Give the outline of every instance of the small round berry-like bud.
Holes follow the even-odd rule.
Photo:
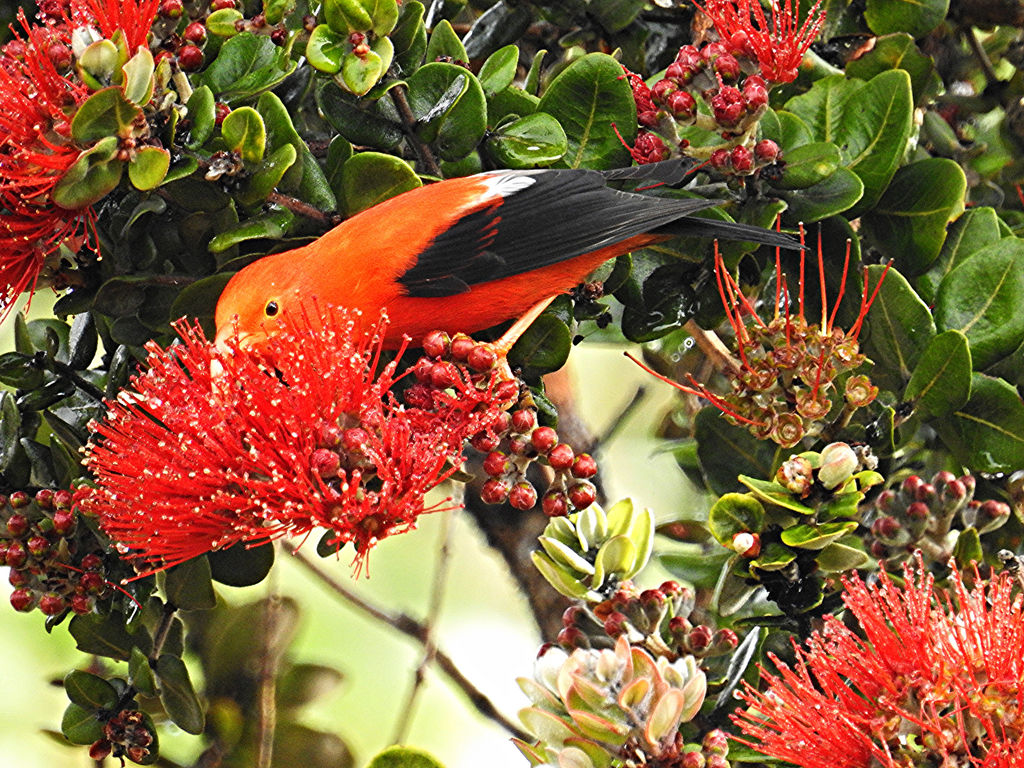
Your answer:
[[[733,169],[740,174],[749,174],[753,169],[753,158],[750,151],[745,147],[741,145],[736,145],[730,154],[730,158]]]
[[[71,511],[59,510],[54,513],[53,518],[54,531],[59,535],[63,536],[73,531],[75,524],[75,516]]]
[[[27,517],[18,513],[14,513],[8,519],[6,525],[9,535],[13,537],[22,537],[29,529],[30,524]]]
[[[8,580],[10,585],[15,588],[25,587],[29,585],[33,578],[25,569],[17,569],[11,568],[9,571],[9,575]]]
[[[728,738],[725,732],[719,729],[715,729],[706,733],[702,741],[702,745],[705,752],[710,754],[727,755],[729,748]]]
[[[603,624],[604,631],[611,637],[615,638],[628,631],[628,620],[626,616],[620,612],[616,611],[610,614]]]
[[[567,443],[560,443],[551,449],[547,456],[549,465],[554,469],[559,470],[564,470],[568,469],[572,466],[575,456],[573,449]]]
[[[713,66],[715,73],[720,76],[723,82],[732,84],[738,80],[742,71],[739,61],[732,55],[727,52],[716,57]]]
[[[207,35],[207,29],[204,23],[200,21],[194,21],[187,25],[183,33],[184,40],[197,45],[201,45],[206,41]]]
[[[35,606],[35,598],[33,594],[30,590],[23,588],[13,590],[10,596],[10,603],[15,610],[21,612],[28,612]]]
[[[159,15],[172,19],[177,19],[181,17],[184,11],[182,0],[162,0],[159,7]]]
[[[721,148],[713,151],[709,158],[709,163],[712,168],[721,171],[725,171],[731,168],[731,156],[729,150]]]
[[[53,500],[55,509],[63,509],[61,510],[71,509],[73,502],[73,494],[67,490],[59,490],[54,493]]]
[[[99,739],[90,746],[88,752],[89,758],[99,763],[105,760],[110,754],[112,750],[112,746],[111,742],[105,739]]]
[[[929,483],[923,483],[917,487],[915,494],[915,500],[930,503],[936,499],[937,495],[935,487]]]
[[[424,353],[430,357],[435,358],[439,358],[446,357],[449,353],[451,344],[451,340],[447,333],[438,330],[428,333],[423,339],[422,344]]]
[[[528,437],[523,435],[510,438],[509,443],[509,449],[511,453],[520,456],[525,456],[534,452],[532,446]]]
[[[34,558],[41,559],[50,553],[50,543],[48,539],[42,536],[33,536],[26,542],[28,551]]]
[[[5,559],[5,564],[12,568],[19,568],[23,566],[28,558],[28,553],[23,543],[19,541],[13,541],[8,544]]]
[[[596,461],[590,454],[584,453],[576,456],[571,467],[571,473],[575,478],[582,479],[590,478],[597,474],[598,470],[598,466]]]
[[[733,86],[724,86],[710,99],[710,106],[715,119],[721,126],[728,128],[736,126],[744,115],[746,107],[746,100],[741,92]]]
[[[556,431],[550,427],[538,427],[531,433],[530,440],[535,450],[542,454],[547,454],[558,442],[558,436]]]
[[[978,513],[980,519],[995,520],[1009,516],[1011,511],[1009,505],[1003,502],[995,500],[987,500],[981,504]]]
[[[702,752],[701,752],[695,750],[687,752],[684,754],[680,763],[680,768],[706,768],[706,759]]]
[[[582,607],[578,605],[571,605],[562,613],[562,622],[565,627],[575,626],[580,619],[585,615]]]
[[[924,480],[916,475],[909,475],[902,483],[900,489],[905,498],[912,500],[915,499],[918,487],[924,484]]]
[[[860,461],[855,451],[847,444],[843,442],[835,442],[823,447],[820,456],[821,465],[818,470],[818,481],[828,490],[833,490],[847,481],[860,466]]]
[[[731,55],[726,45],[721,42],[713,42],[707,44],[699,50],[699,56],[701,61],[711,65],[720,57],[724,55]]]
[[[41,489],[35,493],[35,501],[40,508],[49,510],[53,508],[54,504],[54,491],[47,489]]]
[[[354,47],[359,45],[365,42],[366,37],[364,33],[358,31],[354,31],[349,34],[348,40],[349,44]]]
[[[672,597],[682,592],[682,586],[677,581],[671,580],[666,580],[658,588],[658,590],[667,597]]]
[[[503,403],[513,400],[519,396],[520,388],[518,381],[509,380],[501,381],[494,387],[494,401]]]
[[[17,509],[27,507],[31,500],[28,495],[21,491],[17,491],[10,494],[8,501],[9,504],[12,508]]]
[[[574,508],[578,510],[586,508],[593,504],[596,500],[596,488],[589,482],[583,481],[572,486],[569,490],[568,494],[570,503]]]
[[[640,112],[638,112],[637,119],[639,125],[648,128],[653,128],[657,127],[660,121],[658,112],[654,110],[647,110]]]
[[[699,654],[705,650],[712,644],[713,638],[713,633],[709,626],[703,625],[699,625],[692,628],[687,634],[685,638],[684,644],[686,648],[690,653]]]
[[[655,83],[651,90],[651,97],[654,102],[664,105],[668,97],[672,94],[678,91],[678,85],[667,78],[663,78]]]
[[[881,492],[877,498],[875,504],[880,511],[887,513],[894,510],[896,501],[897,493],[890,489]]]
[[[724,628],[715,632],[709,654],[718,655],[733,652],[738,645],[738,637],[734,631],[730,629]]]
[[[467,358],[467,363],[474,371],[485,372],[492,370],[497,363],[498,357],[496,353],[490,345],[484,344],[478,344],[472,348]]]
[[[976,478],[972,475],[965,475],[959,478],[960,481],[964,486],[968,495],[973,498],[976,487]]]
[[[42,613],[49,616],[54,616],[63,612],[67,607],[67,603],[61,596],[54,592],[50,592],[43,595],[39,600],[39,608]]]
[[[92,594],[99,594],[104,590],[106,583],[101,574],[94,572],[86,572],[80,576],[79,584],[83,589]]]
[[[353,427],[341,431],[340,444],[343,449],[350,453],[361,452],[366,444],[371,438],[371,434],[361,427]]]
[[[889,553],[888,548],[881,540],[876,539],[870,543],[870,545],[868,549],[871,556],[876,559],[881,560],[887,558]]]
[[[280,47],[284,46],[288,38],[288,30],[284,27],[277,27],[270,33],[270,39],[276,46]]]
[[[472,338],[465,334],[458,334],[451,339],[450,348],[450,354],[453,359],[457,361],[466,361],[470,353],[477,344]]]
[[[900,531],[902,527],[899,521],[894,516],[885,516],[877,518],[872,524],[871,529],[872,534],[883,539],[893,539]]]
[[[458,369],[453,363],[442,361],[434,364],[431,370],[431,377],[430,382],[433,387],[437,389],[445,389],[457,385],[460,381],[460,375]]]
[[[645,605],[652,605],[659,606],[665,603],[666,597],[664,593],[657,589],[649,589],[642,591],[639,597],[641,603]]]
[[[482,501],[487,504],[499,504],[504,502],[508,497],[511,489],[510,484],[506,481],[493,478],[484,483],[481,489],[480,496]]]
[[[578,627],[565,627],[557,635],[556,640],[558,644],[566,648],[587,648],[590,644],[585,634]]]
[[[667,99],[666,106],[669,111],[678,121],[687,122],[694,120],[697,113],[697,103],[693,96],[687,91],[679,90],[671,94]]]
[[[96,570],[100,568],[103,562],[101,557],[96,554],[88,554],[82,558],[81,563],[80,563],[83,570]]]
[[[214,0],[211,4],[211,10],[235,9],[237,7],[235,0]]]
[[[536,412],[532,409],[519,409],[511,413],[511,425],[513,430],[519,433],[525,433],[530,431],[536,424]]]
[[[489,452],[494,450],[500,445],[501,439],[498,435],[487,431],[483,431],[474,435],[470,440],[471,446],[478,451],[483,452]]]
[[[779,157],[780,149],[777,143],[769,139],[763,139],[755,144],[754,150],[754,154],[758,161],[762,163],[774,163]]]
[[[203,66],[204,60],[204,56],[202,50],[194,44],[187,44],[180,49],[177,54],[179,67],[184,71],[189,72],[197,71]]]
[[[931,510],[927,504],[917,501],[919,502],[914,502],[907,507],[906,512],[909,519],[916,520],[926,520],[930,515]]]
[[[748,532],[737,532],[732,538],[732,549],[742,557],[750,559],[756,558],[760,554],[761,548],[761,544],[759,534]]]
[[[731,768],[731,764],[727,757],[722,755],[714,754],[707,758],[706,768]]]
[[[511,464],[506,454],[499,451],[493,451],[485,457],[483,464],[483,469],[490,477],[499,477],[503,475],[511,469]]]
[[[531,510],[537,503],[537,492],[533,485],[529,482],[524,480],[515,484],[510,491],[508,497],[509,504],[514,508],[523,511]]]
[[[696,73],[696,68],[678,62],[674,62],[667,68],[665,78],[672,83],[681,86],[685,85],[692,81]]]
[[[231,111],[230,106],[222,102],[215,102],[215,125],[220,126],[223,122],[223,121]]]
[[[341,467],[341,460],[339,455],[336,451],[324,448],[314,450],[310,458],[310,467],[313,472],[320,477],[325,479],[338,477],[338,472]]]
[[[565,493],[557,489],[553,489],[546,492],[543,497],[541,502],[542,510],[547,517],[562,517],[568,515],[568,499]]]
[[[701,58],[699,49],[692,45],[688,44],[680,47],[674,61],[685,65],[698,66]]]

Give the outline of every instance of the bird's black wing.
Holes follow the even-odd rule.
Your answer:
[[[600,172],[568,169],[512,172],[500,175],[508,190],[501,198],[465,216],[439,235],[420,254],[416,263],[398,279],[411,297],[432,297],[452,295],[466,291],[473,285],[509,277],[560,262],[669,225],[684,225],[685,235],[700,235],[706,231],[710,236],[792,246],[792,239],[764,229],[684,217],[719,203],[702,199],[673,199],[652,197],[611,189]]]

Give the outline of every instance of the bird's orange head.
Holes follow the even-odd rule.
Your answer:
[[[283,331],[286,318],[295,313],[301,294],[297,285],[293,285],[289,275],[294,274],[280,263],[278,257],[288,254],[279,254],[258,260],[233,276],[224,289],[217,304],[215,318],[217,331],[216,344],[223,346],[226,341],[237,335],[239,346],[243,348],[253,346]]]

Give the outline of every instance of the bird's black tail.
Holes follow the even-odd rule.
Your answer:
[[[752,225],[691,216],[687,216],[653,230],[656,234],[663,234],[680,237],[696,237],[748,242],[780,247],[793,250],[803,249],[798,240],[791,235]]]

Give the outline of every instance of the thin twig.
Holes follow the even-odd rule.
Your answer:
[[[405,86],[397,84],[388,91],[402,120],[404,131],[423,166],[423,171],[430,175],[441,176],[441,170],[429,146],[416,135],[415,130],[417,119],[413,113],[406,97]]]
[[[263,615],[264,629],[258,689],[258,701],[259,709],[257,729],[257,768],[270,768],[273,757],[273,747],[276,728],[276,684],[277,670],[281,655],[277,648],[273,647],[273,639],[278,636],[277,625],[280,608],[280,598],[275,594],[270,594],[265,602]]]
[[[996,83],[998,79],[991,62],[988,56],[977,37],[973,27],[968,27],[963,30],[966,39],[974,55],[978,61],[985,75],[987,82],[990,84]]]
[[[323,225],[332,227],[341,222],[342,218],[324,212],[312,205],[296,198],[274,191],[267,198],[267,202],[279,205],[295,213],[318,222]]]
[[[419,694],[422,690],[427,667],[433,662],[437,650],[435,638],[435,632],[450,568],[450,550],[454,507],[449,507],[442,514],[442,525],[439,537],[440,543],[430,598],[424,623],[426,635],[423,646],[423,655],[413,675],[413,680],[405,704],[399,711],[399,717],[392,742],[396,744],[402,743],[412,722],[415,705]],[[455,484],[456,493],[460,495],[464,493],[464,485]],[[453,503],[460,508],[462,503],[462,498],[453,498]]]
[[[423,624],[403,613],[391,614],[372,605],[353,593],[338,581],[320,569],[317,563],[290,543],[285,542],[282,547],[293,555],[298,563],[336,595],[364,613],[421,643],[425,643],[429,635],[428,629]],[[475,709],[482,715],[498,724],[518,738],[529,741],[533,738],[501,713],[484,693],[475,687],[458,668],[452,659],[440,649],[435,649],[434,660],[438,667],[464,694]]]
[[[693,338],[706,357],[710,359],[717,370],[726,375],[738,375],[742,368],[715,332],[703,329],[692,319],[685,324],[684,328]]]
[[[66,364],[56,360],[47,354],[41,352],[33,358],[33,364],[37,367],[51,372],[61,377],[69,380],[79,389],[100,402],[104,400],[105,392],[84,378],[76,371]]]

